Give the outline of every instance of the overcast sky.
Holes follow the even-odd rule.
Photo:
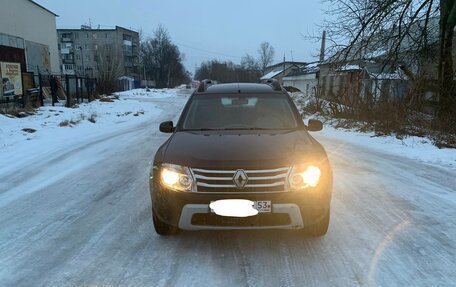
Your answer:
[[[212,59],[227,60],[239,63],[242,56],[246,53],[256,56],[259,44],[264,41],[269,41],[276,51],[275,62],[282,61],[284,54],[287,60],[302,61],[309,61],[318,60],[315,56],[318,52],[320,44],[309,40],[305,40],[301,35],[307,35],[319,32],[317,25],[323,18],[323,5],[320,0],[286,0],[280,1],[264,0],[260,1],[238,0],[227,0],[223,1],[199,0],[190,1],[182,0],[164,0],[160,1],[150,0],[80,0],[76,1],[48,0],[34,0],[59,15],[57,19],[57,28],[79,28],[81,24],[89,24],[89,18],[93,27],[109,28],[116,25],[143,31],[146,36],[151,36],[158,25],[162,24],[167,28],[173,41],[185,55],[184,65],[193,73],[196,67],[203,61]]]

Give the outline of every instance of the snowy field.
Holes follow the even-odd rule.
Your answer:
[[[18,120],[0,115],[0,286],[456,286],[456,151],[436,148],[422,138],[408,138],[403,141],[390,137],[379,137],[325,127],[324,131],[311,134],[323,144],[329,155],[334,171],[334,187],[331,221],[328,234],[321,239],[307,238],[293,231],[273,231],[183,232],[175,237],[160,237],[153,232],[148,179],[150,164],[155,151],[169,136],[158,132],[159,123],[166,120],[176,120],[191,91],[183,89],[140,91],[118,93],[119,101],[82,104],[79,108],[42,107],[33,115]]]

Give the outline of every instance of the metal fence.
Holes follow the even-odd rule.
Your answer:
[[[39,74],[38,78],[39,80],[41,105],[44,105],[47,100],[51,102],[53,106],[58,102],[65,101],[65,106],[70,107],[77,103],[81,103],[85,101],[89,102],[93,100],[97,94],[97,82],[96,78],[82,77],[74,75],[65,75]]]
[[[0,97],[0,113],[6,113],[19,110],[23,108],[34,108],[51,104],[54,106],[57,102],[64,103],[66,107],[72,107],[75,103],[90,102],[98,95],[97,90],[97,78],[84,77],[73,75],[43,74],[23,73],[22,77],[23,81],[23,94],[20,96],[6,96]]]

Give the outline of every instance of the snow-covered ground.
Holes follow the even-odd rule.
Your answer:
[[[160,237],[153,232],[148,179],[150,165],[154,152],[169,136],[158,132],[159,122],[176,119],[189,95],[189,90],[138,90],[119,94],[120,100],[111,103],[97,102],[82,105],[78,110],[60,107],[44,107],[34,115],[19,120],[0,116],[0,286],[349,286],[456,286],[456,171],[454,167],[456,152],[452,150],[440,150],[418,139],[403,143],[395,138],[373,138],[366,134],[327,128],[312,135],[322,143],[328,152],[334,171],[334,189],[329,233],[321,239],[304,238],[300,233],[280,231],[184,232],[175,237]],[[80,121],[72,126],[58,126],[64,120]],[[87,118],[96,113],[96,123],[89,122]],[[34,128],[36,133],[22,132],[23,128]]]
[[[412,136],[402,139],[398,139],[393,136],[376,136],[373,132],[363,133],[353,130],[341,129],[337,129],[330,126],[325,126],[322,132],[315,134],[317,138],[336,139],[342,141],[351,146],[360,146],[371,149],[376,151],[408,158],[427,163],[452,169],[456,169],[456,149],[450,149],[446,148],[440,149],[433,145],[428,138]]]

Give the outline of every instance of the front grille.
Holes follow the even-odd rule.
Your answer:
[[[191,223],[192,225],[213,226],[243,227],[251,227],[274,226],[288,225],[292,223],[291,222],[289,214],[285,213],[260,213],[255,216],[242,218],[232,217],[225,217],[214,214],[195,214],[192,216]]]
[[[244,170],[244,171],[248,178],[248,180],[244,187],[237,187],[233,179],[233,178],[237,170],[212,170],[193,168],[192,171],[196,181],[197,191],[200,192],[278,192],[285,191],[286,181],[290,168],[288,167],[263,170]]]

